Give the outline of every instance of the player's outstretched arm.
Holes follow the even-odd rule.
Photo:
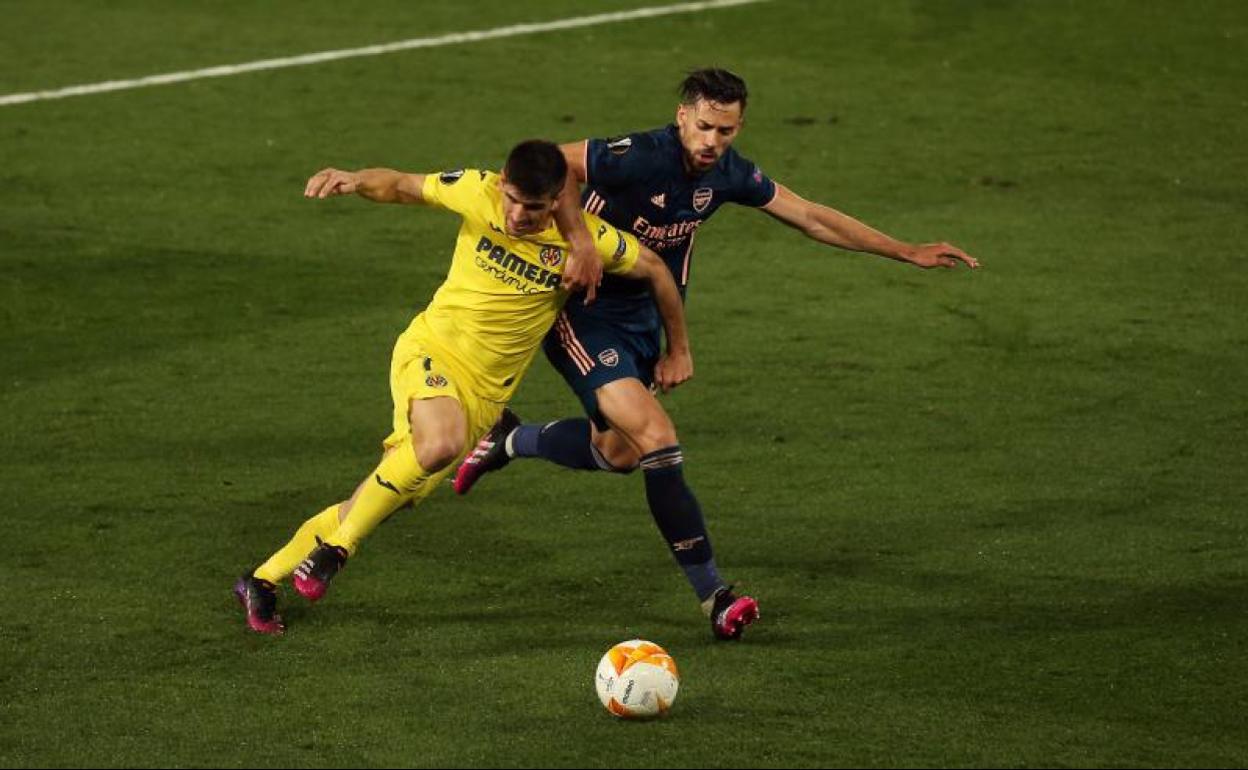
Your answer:
[[[665,328],[667,340],[667,350],[655,367],[655,382],[664,393],[693,377],[693,366],[682,300],[671,272],[662,260],[648,248],[641,246],[638,262],[626,276],[648,281]]]
[[[410,174],[383,168],[370,168],[352,172],[329,168],[325,168],[311,177],[305,187],[304,197],[322,199],[338,195],[357,194],[374,202],[419,204],[424,202],[422,192],[425,176],[420,174]]]
[[[580,183],[586,179],[585,158],[585,141],[560,146],[568,166],[568,175],[555,212],[555,217],[558,228],[570,246],[569,258],[563,274],[562,287],[568,291],[586,291],[585,304],[591,304],[596,297],[596,290],[602,278],[603,270],[593,240],[581,214],[580,201]]]
[[[782,185],[778,184],[775,198],[762,209],[780,221],[801,231],[812,239],[844,249],[870,253],[911,264],[925,269],[937,267],[952,268],[960,262],[975,270],[980,266],[977,260],[956,247],[946,243],[922,244],[918,245],[902,242],[876,230],[857,220],[832,208],[803,199]]]

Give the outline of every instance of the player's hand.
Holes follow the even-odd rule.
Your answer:
[[[693,366],[691,354],[688,350],[669,351],[657,363],[655,369],[655,382],[661,392],[665,393],[692,378],[693,374]]]
[[[581,250],[574,246],[570,250],[562,277],[562,288],[570,292],[586,291],[584,304],[589,305],[596,299],[596,290],[602,279],[603,269],[601,261],[591,243]]]
[[[322,199],[337,195],[343,195],[355,193],[360,183],[360,178],[358,174],[331,168],[325,168],[310,178],[305,187],[304,197]]]
[[[953,268],[960,262],[972,269],[977,269],[981,266],[977,260],[958,248],[944,242],[931,244],[923,244],[913,248],[907,255],[907,261],[921,268],[928,269],[938,267]]]

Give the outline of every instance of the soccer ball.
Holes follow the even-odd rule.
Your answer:
[[[639,719],[665,715],[675,699],[679,685],[679,675],[674,660],[661,646],[648,641],[633,639],[615,645],[604,654],[598,665],[595,680],[596,690],[603,705],[614,715],[628,719]]]

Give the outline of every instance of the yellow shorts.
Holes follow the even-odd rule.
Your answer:
[[[491,428],[501,415],[505,403],[482,398],[474,392],[472,376],[442,351],[436,343],[424,338],[424,332],[408,328],[397,340],[392,356],[390,383],[393,405],[393,431],[383,442],[386,449],[396,446],[410,435],[409,412],[411,402],[415,400],[445,397],[453,398],[460,404],[467,418],[468,432],[464,444],[464,454],[471,450],[479,439]]]

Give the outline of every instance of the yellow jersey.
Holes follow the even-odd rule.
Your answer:
[[[471,378],[474,390],[483,398],[504,402],[510,398],[568,295],[560,286],[569,246],[553,222],[546,230],[520,238],[506,234],[498,174],[470,169],[427,175],[421,193],[426,204],[451,210],[462,217],[449,273],[424,311],[414,319],[408,331],[419,334],[429,345],[440,349]],[[631,272],[639,257],[639,244],[635,237],[586,212],[582,212],[606,271],[617,274]]]

